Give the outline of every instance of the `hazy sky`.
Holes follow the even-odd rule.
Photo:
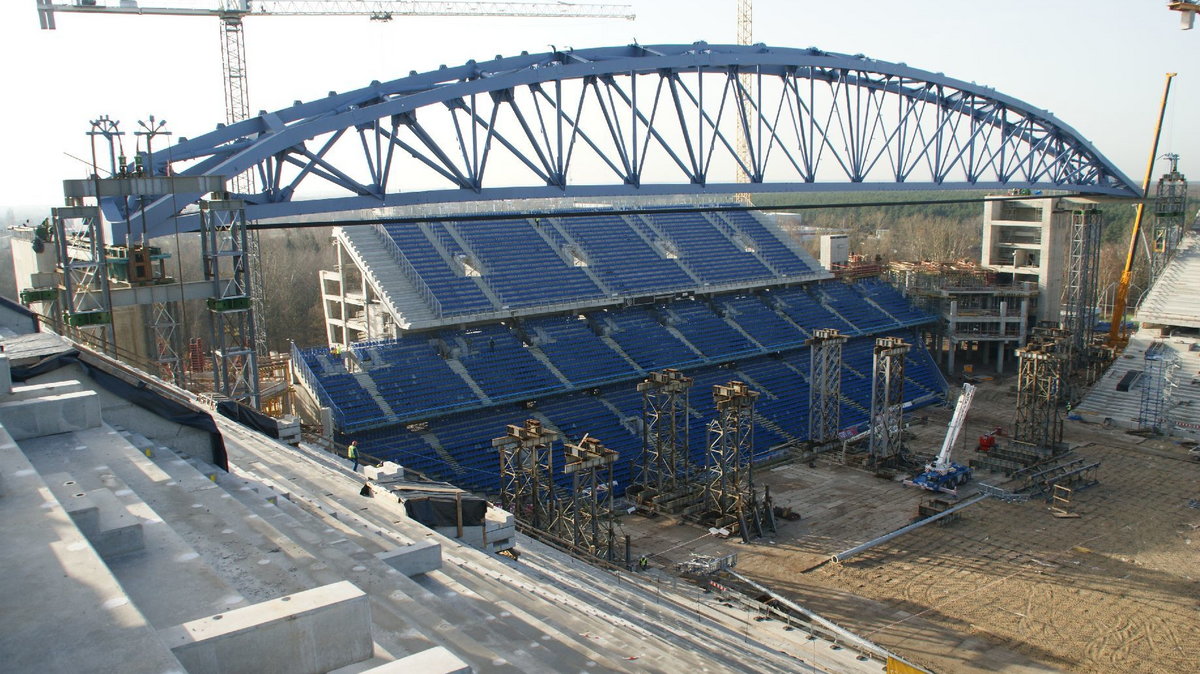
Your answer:
[[[1075,128],[1138,183],[1143,174],[1165,72],[1177,72],[1160,151],[1181,154],[1181,170],[1200,181],[1200,30],[1182,31],[1163,0],[1006,0],[1002,2],[969,2],[962,0],[755,0],[755,40],[772,46],[820,48],[906,64],[989,86],[1050,111]],[[4,0],[0,5],[0,43],[5,101],[0,107],[0,126],[4,133],[0,166],[0,207],[61,203],[61,179],[82,177],[87,166],[63,154],[89,157],[88,121],[104,113],[120,120],[127,134],[151,114],[168,121],[168,130],[191,137],[212,129],[224,116],[217,19],[58,14],[58,31],[39,30],[34,0]],[[252,110],[285,108],[296,99],[307,100],[420,71],[527,51],[640,43],[734,42],[736,0],[631,0],[638,20],[405,18],[381,24],[362,18],[250,17],[245,27]],[[179,0],[142,0],[142,5],[178,6]]]

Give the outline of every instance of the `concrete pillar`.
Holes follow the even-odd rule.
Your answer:
[[[948,351],[948,356],[947,371],[953,376],[955,364],[955,352],[958,347],[958,343],[952,339],[950,341],[950,348]]]
[[[10,364],[7,356],[0,353],[0,395],[6,395],[10,393],[12,389],[11,372]]]

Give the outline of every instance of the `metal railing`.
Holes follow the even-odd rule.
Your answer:
[[[293,366],[293,371],[303,386],[313,393],[319,402],[330,409],[331,414],[340,427],[345,427],[345,418],[339,406],[334,403],[333,399],[320,382],[319,378],[313,372],[304,358],[299,348],[292,341],[291,346],[291,354]]]
[[[443,314],[441,302],[436,296],[381,223],[376,223],[372,225],[381,240],[405,276],[416,289],[420,298],[424,301],[436,317],[441,318]]]

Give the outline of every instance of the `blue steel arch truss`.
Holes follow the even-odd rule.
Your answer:
[[[681,46],[625,46],[515,56],[421,73],[264,114],[173,145],[152,158],[156,172],[231,176],[254,170],[262,191],[245,195],[247,218],[258,219],[438,202],[530,198],[866,189],[1001,188],[1061,189],[1132,197],[1138,193],[1126,176],[1075,131],[1048,113],[988,88],[899,64],[817,50],[700,44]],[[108,202],[106,214],[152,236],[165,232],[177,209],[203,196],[198,194],[142,202]],[[748,140],[745,161],[734,148],[739,128]],[[738,172],[748,177],[748,183],[735,182]]]

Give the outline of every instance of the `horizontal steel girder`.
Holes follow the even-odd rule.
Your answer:
[[[700,44],[613,47],[517,56],[422,73],[260,115],[154,152],[154,174],[230,176],[253,170],[262,191],[244,195],[248,220],[434,203],[533,198],[717,194],[802,191],[1031,188],[1123,196],[1139,194],[1127,177],[1075,131],[1049,113],[991,89],[907,66],[818,50]],[[106,216],[116,223],[130,219],[132,231],[155,236],[174,229],[173,216],[203,195],[191,192],[174,196],[106,199]],[[734,148],[739,131],[748,140],[747,160]],[[195,229],[194,217],[178,222],[182,229]]]

